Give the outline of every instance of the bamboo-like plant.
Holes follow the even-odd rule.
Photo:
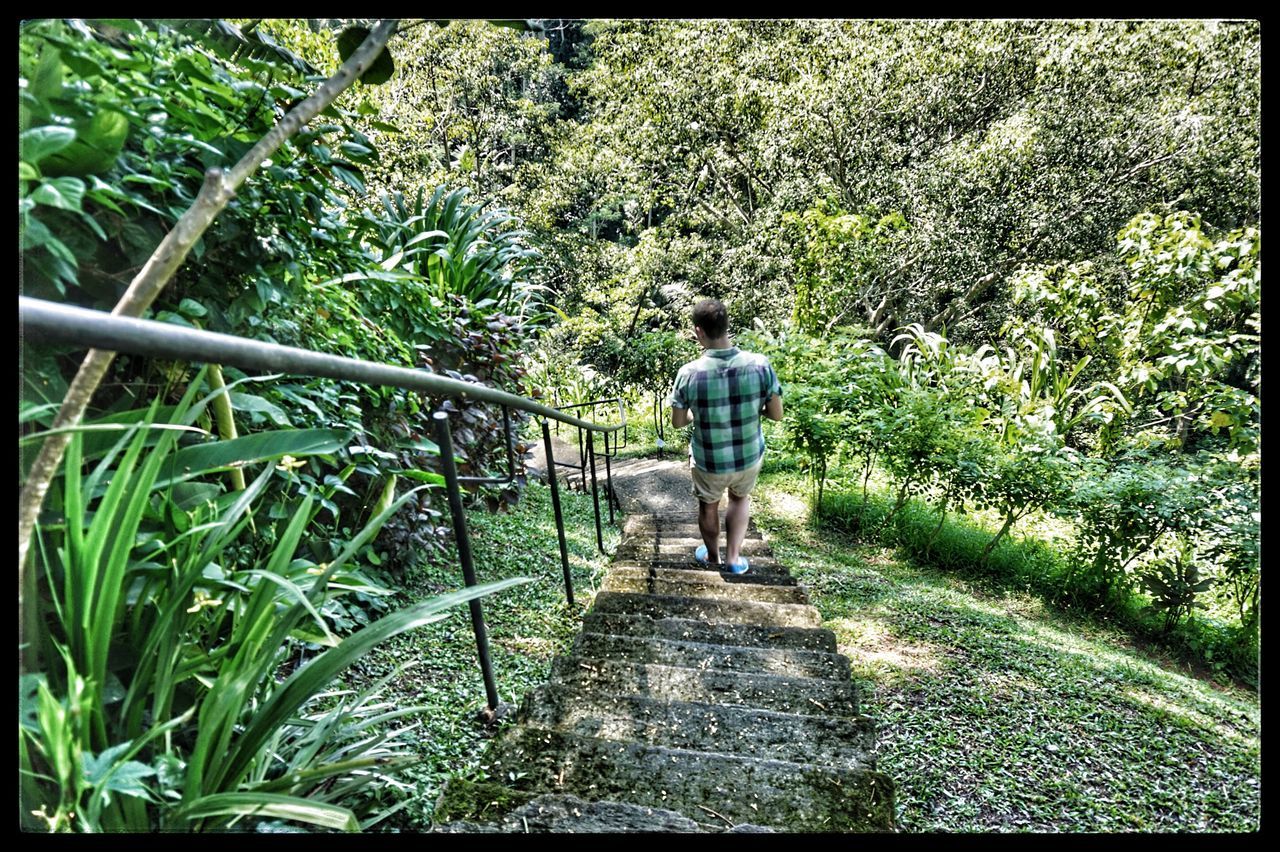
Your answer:
[[[259,559],[246,564],[245,531],[283,465],[268,464],[243,490],[224,494],[214,475],[245,462],[336,451],[351,436],[326,430],[280,430],[228,441],[179,448],[178,437],[220,391],[192,404],[201,382],[196,380],[173,412],[177,424],[155,424],[158,401],[141,421],[123,426],[124,434],[85,475],[84,432],[74,431],[57,488],[62,517],[38,527],[37,550],[43,573],[41,630],[46,668],[20,680],[20,777],[24,814],[50,830],[176,830],[226,827],[246,817],[284,819],[349,830],[359,827],[351,807],[311,795],[321,782],[352,791],[366,782],[369,768],[388,756],[385,735],[365,738],[366,747],[331,748],[340,717],[315,725],[301,717],[339,672],[383,640],[444,617],[449,607],[525,580],[476,587],[419,603],[338,640],[319,613],[335,587],[368,588],[347,566],[383,522],[419,489],[390,502],[327,565],[303,568],[294,557],[318,510],[313,494],[297,499],[275,530],[262,518],[257,525],[268,546]],[[300,639],[331,646],[277,684],[276,670]]]

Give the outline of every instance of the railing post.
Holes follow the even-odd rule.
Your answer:
[[[603,543],[595,460],[593,435],[589,433],[586,447],[591,471],[591,484],[594,507],[595,523],[597,542],[600,553],[606,554]]]
[[[447,413],[438,411],[433,414],[443,473],[445,478],[457,548],[466,587],[473,587],[476,583],[465,513],[462,504],[451,434]],[[488,710],[497,713],[499,701],[490,659],[487,634],[480,599],[472,599],[469,603],[471,619],[485,687]]]
[[[544,416],[542,425],[548,482],[550,486],[567,599],[570,605],[574,605],[573,585],[568,561],[567,546],[554,457],[549,421]]]
[[[611,455],[609,447],[609,433],[603,433],[605,444],[606,486],[606,500],[609,510],[610,525],[616,524],[614,509],[614,505],[616,498],[613,490],[611,474]]]

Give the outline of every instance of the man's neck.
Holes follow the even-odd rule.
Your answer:
[[[704,349],[709,350],[727,349],[733,347],[727,334],[726,335],[722,337],[714,339],[707,339],[704,345]]]

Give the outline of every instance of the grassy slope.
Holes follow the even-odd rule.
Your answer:
[[[1095,622],[1069,621],[1023,593],[978,588],[942,572],[903,563],[890,549],[860,544],[832,531],[810,529],[803,478],[782,472],[762,476],[755,522],[769,534],[775,552],[809,590],[864,687],[865,710],[880,721],[880,768],[897,781],[900,828],[907,831],[1256,831],[1260,816],[1260,707],[1257,695],[1211,685],[1161,665],[1132,649],[1123,635]]]
[[[553,657],[567,650],[603,576],[607,559],[597,551],[591,497],[561,489],[575,601],[571,608],[566,602],[549,488],[531,482],[519,504],[509,513],[470,512],[468,519],[478,580],[484,582],[520,576],[537,580],[483,600],[497,687],[502,701],[516,707],[524,693],[546,680]],[[401,776],[412,789],[384,792],[383,807],[399,803],[401,808],[378,828],[425,831],[443,782],[451,772],[478,778],[478,766],[489,732],[474,719],[486,699],[466,607],[455,610],[448,619],[391,640],[360,662],[353,676],[358,683],[386,674],[407,660],[416,664],[391,682],[386,700],[403,706],[422,705],[426,708],[405,721],[421,724],[411,737],[420,760]],[[406,603],[458,588],[463,580],[455,559],[411,571],[404,586]],[[609,531],[605,514],[605,545],[612,551],[619,535]]]
[[[905,563],[888,550],[809,528],[803,477],[782,471],[762,476],[755,521],[767,531],[776,552],[809,589],[863,685],[866,710],[880,722],[880,767],[897,782],[900,826],[907,831],[1247,831],[1257,828],[1260,812],[1260,708],[1256,694],[1212,686],[1141,655],[1121,633],[1087,620],[1068,620],[1025,593],[980,588],[939,571]],[[470,515],[480,580],[529,575],[539,579],[485,603],[502,700],[513,702],[546,678],[551,658],[567,649],[607,562],[596,552],[590,497],[565,492],[566,523],[578,601],[571,609],[564,600],[548,490],[535,483],[509,515]],[[413,789],[407,798],[387,790],[386,803],[409,802],[380,827],[424,831],[441,785],[450,772],[476,776],[487,736],[471,716],[483,703],[483,690],[465,609],[449,619],[393,641],[363,662],[362,676],[384,674],[408,659],[418,664],[393,683],[392,702],[427,705],[415,735],[420,761],[405,777]],[[405,596],[414,600],[458,586],[458,569],[447,566],[412,572]],[[618,539],[606,531],[609,550]]]

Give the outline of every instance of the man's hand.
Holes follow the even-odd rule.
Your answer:
[[[671,407],[671,420],[673,427],[680,428],[692,422],[692,414],[690,409]]]

